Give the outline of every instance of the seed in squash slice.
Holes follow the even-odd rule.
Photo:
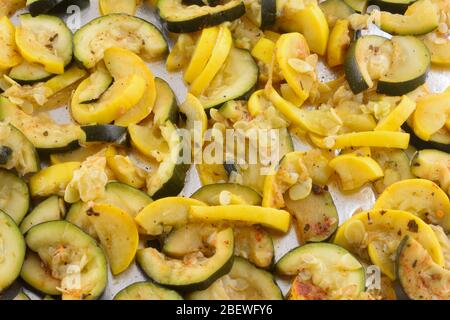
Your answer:
[[[91,212],[88,212],[90,222],[92,223],[103,247],[107,254],[113,274],[116,275],[126,270],[133,260],[138,247],[139,237],[137,227],[132,217],[122,210],[110,205],[104,204],[97,204],[92,208]]]
[[[0,20],[0,46],[2,49],[0,52],[0,69],[7,69],[15,66],[19,64],[22,60],[22,58],[18,52],[15,42],[14,35],[15,33],[13,25],[7,16],[3,16]]]

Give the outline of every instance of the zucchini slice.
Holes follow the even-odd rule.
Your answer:
[[[101,295],[105,288],[107,283],[107,265],[105,256],[102,250],[92,238],[75,226],[65,221],[53,221],[40,224],[30,229],[27,233],[26,238],[26,242],[29,248],[39,255],[33,257],[38,258],[34,263],[34,267],[26,268],[22,269],[22,278],[37,289],[46,293],[54,295],[56,291],[62,294],[62,299],[95,299]],[[58,283],[57,289],[50,284],[51,292],[45,292],[41,286],[39,286],[40,281],[45,282],[46,278],[50,278],[51,283]],[[47,273],[47,277],[41,279],[37,278],[38,274],[31,274],[37,269],[41,269],[41,273]],[[38,282],[31,283],[30,278]],[[41,263],[36,266],[36,262],[39,263],[39,258]],[[79,282],[72,280],[79,278]]]
[[[57,289],[60,285],[60,281],[52,276],[50,268],[43,264],[38,254],[28,250],[23,265],[20,275],[23,281],[40,292],[49,295],[54,296],[58,296],[62,293]]]
[[[268,268],[272,266],[274,255],[274,248],[272,239],[269,233],[262,228],[255,226],[234,226],[233,230],[235,242],[234,254],[247,259],[260,268]],[[209,248],[204,244],[210,236],[217,231],[217,227],[205,224],[197,223],[192,223],[180,227],[171,231],[164,240],[162,251],[167,255],[174,258],[181,258],[186,255],[199,251],[204,252],[208,252]]]
[[[30,204],[30,196],[28,187],[26,183],[21,179],[13,173],[3,169],[0,169],[0,210],[4,212],[10,216],[15,222],[15,223],[19,224],[28,212]]]
[[[314,185],[311,193],[305,199],[299,200],[292,200],[287,192],[285,196],[285,201],[287,209],[296,219],[296,225],[302,243],[309,242],[319,242],[324,241],[330,237],[336,230],[339,224],[339,216],[330,193],[326,188]]]
[[[393,184],[399,181],[410,179],[414,178],[410,168],[410,160],[407,155],[403,150],[399,150],[384,148],[371,148],[371,157],[379,164],[382,169],[384,173],[384,177],[374,182],[373,185],[377,193],[380,194],[388,187]]]
[[[104,65],[105,64],[100,64],[97,68],[89,77],[89,85],[80,95],[80,103],[88,103],[98,101],[101,95],[106,92],[111,85],[113,81],[113,79],[111,75]]]
[[[93,20],[75,32],[74,39],[74,52],[75,58],[83,64],[87,68],[93,68],[103,57],[105,50],[112,47],[118,47],[130,50],[139,55],[146,60],[154,60],[159,58],[167,52],[167,43],[160,31],[153,25],[147,21],[136,17],[124,14],[112,14],[100,17]]]
[[[96,125],[82,126],[81,128],[86,135],[86,142],[102,142],[113,143],[119,145],[128,145],[127,128],[122,126],[112,125],[107,124],[105,125]]]
[[[178,124],[179,114],[179,109],[177,99],[175,94],[170,86],[167,82],[160,78],[155,78],[155,87],[157,94],[155,104],[153,108],[154,117],[153,120],[154,124],[158,126],[162,125],[168,121],[172,122],[174,125]]]
[[[254,25],[258,26],[262,30],[266,29],[274,24],[276,19],[277,9],[276,4],[276,0],[249,0],[244,2],[246,9],[246,16]]]
[[[387,72],[379,78],[377,89],[378,93],[395,96],[399,96],[412,91],[421,85],[425,83],[426,77],[430,64],[430,53],[422,41],[416,37],[410,36],[394,36],[391,40],[393,47],[393,54],[392,62]]]
[[[85,146],[87,147],[82,147],[75,150],[64,153],[50,154],[50,165],[59,164],[65,162],[83,162],[89,157],[94,155],[107,148],[107,144],[95,143]]]
[[[222,5],[212,6],[184,5],[181,0],[160,0],[157,5],[159,16],[165,21],[168,31],[176,33],[188,33],[198,31],[206,27],[211,26],[218,25],[224,22],[236,20],[245,14],[245,4],[240,0],[232,0]]]
[[[447,152],[443,152],[438,150],[429,149],[425,149],[416,153],[414,157],[411,162],[411,171],[416,177],[430,180],[436,183],[448,194],[450,194],[450,174],[448,170],[450,163],[450,156]]]
[[[280,288],[278,287],[272,274],[264,270],[259,269],[243,258],[235,256],[233,266],[228,274],[218,279],[206,290],[189,293],[187,297],[190,300],[284,300]],[[239,286],[235,285],[239,282]]]
[[[404,14],[394,14],[387,12],[381,12],[379,22],[379,27],[384,31],[394,35],[421,35],[429,33],[438,27],[439,21],[439,14],[434,4],[429,0],[418,0],[410,5]]]
[[[344,2],[358,13],[365,13],[368,6],[368,4],[369,0],[343,0]]]
[[[330,28],[334,26],[336,21],[340,19],[341,20],[347,19],[351,15],[356,11],[342,0],[327,0],[320,3],[319,6],[324,13]]]
[[[96,204],[109,204],[118,208],[128,213],[130,216],[135,217],[141,210],[149,205],[153,201],[146,193],[125,184],[117,182],[110,182],[106,185],[104,197],[95,201]],[[97,238],[96,232],[88,217],[89,209],[89,205],[80,201],[71,206],[66,216],[67,221],[77,226],[90,235],[95,238]]]
[[[237,184],[229,183],[220,183],[214,184],[206,185],[197,190],[191,197],[192,198],[203,202],[209,205],[222,205],[237,204],[260,205],[262,200],[261,196],[254,190],[249,187]]]
[[[46,154],[51,153],[64,152],[73,150],[79,147],[79,142],[85,141],[85,135],[78,125],[70,124],[58,124],[46,114],[29,115],[16,106],[4,100],[1,101],[0,119],[7,120],[24,134],[39,152]]]
[[[318,243],[316,244],[308,244],[294,249],[285,254],[275,265],[275,269],[278,274],[286,276],[296,276],[295,280],[288,296],[292,300],[303,300],[347,298],[357,298],[359,294],[363,292],[365,288],[365,272],[363,267],[359,261],[355,258],[345,249],[336,245],[327,243]],[[348,296],[338,297],[344,292]]]
[[[0,168],[12,169],[16,169],[18,173],[22,176],[29,173],[33,173],[39,171],[40,167],[40,160],[35,148],[31,142],[17,129],[11,125],[6,125],[0,122],[0,132],[2,133],[2,137],[0,140],[0,145],[4,148],[6,147],[12,151],[5,164],[0,165]],[[0,106],[3,106],[2,101],[4,98],[0,97]]]
[[[22,85],[33,84],[39,82],[43,82],[48,80],[54,76],[52,73],[47,72],[43,66],[39,64],[35,63],[31,63],[27,61],[23,61],[23,62],[16,66],[12,68],[9,72],[8,76],[15,81]]]
[[[24,261],[26,247],[24,239],[17,226],[14,222],[11,217],[4,212],[0,210],[0,240],[2,245],[2,249],[0,257],[0,293],[9,287],[16,279],[19,275]]]
[[[413,146],[419,150],[430,149],[434,149],[439,150],[443,152],[450,153],[450,134],[449,130],[444,127],[434,134],[430,136],[429,140],[425,141],[418,137],[408,122],[412,122],[410,120],[405,123],[401,128],[410,135],[411,143]]]
[[[450,271],[435,263],[427,251],[422,245],[411,237],[406,236],[399,245],[397,259],[397,274],[403,289],[409,298],[416,300],[450,300],[450,295],[448,289],[448,285],[450,281]]]
[[[68,6],[75,5],[81,8],[86,8],[89,4],[89,0],[27,0],[26,4],[29,11],[33,17],[39,15],[49,13],[66,13]]]
[[[251,54],[247,50],[232,48],[228,57],[223,67],[215,77],[209,86],[199,98],[200,101],[204,107],[206,109],[219,107],[226,102],[232,100],[244,100],[248,99],[255,89],[258,81],[259,69]]]
[[[65,212],[65,206],[64,201],[56,196],[51,196],[42,202],[31,211],[23,220],[20,225],[20,230],[24,235],[28,230],[34,226],[45,222],[59,220],[63,219]]]
[[[407,211],[416,215],[426,222],[432,224],[437,224],[443,227],[446,233],[450,231],[450,202],[448,197],[444,191],[440,189],[438,185],[431,181],[424,179],[409,179],[394,183],[390,186],[380,195],[375,204],[373,209],[390,209]]]
[[[396,14],[404,14],[410,5],[417,1],[418,0],[371,0],[369,1],[370,5],[375,5],[379,7],[380,11],[388,12]]]
[[[130,285],[120,291],[115,295],[114,300],[176,300],[184,300],[177,292],[167,289],[157,285],[151,282],[145,281],[147,282],[138,282]]]
[[[19,17],[21,25],[16,30],[16,43],[21,54],[27,61],[42,64],[47,72],[51,73],[60,74],[64,73],[64,67],[71,62],[73,50],[72,37],[72,33],[63,20],[55,16],[41,15],[33,17],[29,14],[24,14]],[[46,41],[39,41],[36,39],[46,39]]]
[[[211,240],[211,244],[214,253],[209,257],[199,257],[197,252],[191,257],[186,257],[182,260],[172,259],[168,258],[164,255],[153,248],[140,249],[137,253],[137,261],[146,274],[156,282],[174,289],[182,291],[187,291],[202,290],[207,288],[216,280],[231,270],[233,262],[234,242],[234,238],[232,229],[228,228],[214,234]]]

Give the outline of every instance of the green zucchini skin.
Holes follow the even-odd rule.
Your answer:
[[[239,2],[236,6],[229,8],[219,12],[202,14],[196,16],[188,17],[184,20],[170,20],[169,12],[164,12],[163,4],[170,1],[177,2],[177,0],[160,0],[158,3],[158,12],[161,18],[165,23],[169,31],[175,33],[189,33],[198,31],[210,26],[218,25],[224,22],[236,20],[245,14],[245,6],[243,2]]]
[[[407,0],[403,2],[394,2],[383,0],[370,0],[368,5],[374,5],[379,7],[381,11],[385,11],[390,12],[396,14],[404,14],[407,9],[409,5],[410,5],[417,0]]]
[[[344,67],[345,74],[347,81],[349,84],[350,88],[354,94],[357,94],[364,91],[368,89],[369,87],[359,70],[359,67],[356,58],[356,47],[357,41],[354,41],[349,48],[345,58]]]
[[[277,9],[275,0],[261,0],[261,29],[265,29],[275,24],[276,19],[276,15]]]
[[[88,6],[90,2],[89,0],[36,0],[27,5],[27,7],[31,15],[34,17],[40,14],[51,13],[66,13],[67,8],[71,5],[76,5],[80,7],[80,8],[84,8]]]
[[[261,196],[257,192],[251,188],[246,186],[241,185],[232,183],[219,183],[217,184],[205,185],[196,191],[191,197],[192,198],[206,203],[210,205],[219,205],[219,203],[215,202],[214,198],[219,196],[222,191],[227,191],[240,197],[244,200],[250,205],[260,205],[262,200]]]
[[[183,300],[182,296],[176,292],[172,290],[167,289],[148,281],[143,281],[132,284],[118,292],[115,296],[113,300]],[[158,292],[160,297],[154,291]]]
[[[176,96],[169,84],[164,80],[160,78],[155,78],[155,84],[157,93],[158,91],[158,96],[154,106],[153,112],[155,116],[154,119],[154,123],[159,125],[163,124],[168,120],[174,124],[177,125],[179,121],[179,108]]]
[[[410,144],[414,146],[415,148],[419,150],[430,149],[435,149],[448,153],[450,153],[450,146],[449,144],[445,144],[430,140],[431,141],[425,141],[421,139],[417,136],[412,128],[406,123],[402,125],[402,129],[406,132],[410,134]]]
[[[0,146],[0,165],[5,165],[8,161],[10,157],[12,154],[12,149],[6,146]]]
[[[412,91],[418,87],[426,82],[427,72],[426,72],[421,75],[413,79],[407,81],[395,83],[393,82],[386,82],[379,79],[377,87],[377,92],[391,96],[400,96],[408,93]]]
[[[86,136],[86,142],[104,142],[120,144],[120,145],[124,144],[128,144],[127,141],[128,140],[127,133],[128,132],[126,127],[119,126],[113,125],[91,125],[87,126],[82,126],[81,129],[85,132]]]
[[[8,75],[10,78],[22,85],[29,85],[37,83],[46,81],[54,77],[54,75],[45,71],[43,67],[37,67],[34,71],[32,66],[31,69],[25,61],[17,66],[13,67],[10,71]]]
[[[41,148],[37,148],[37,152],[41,155],[45,157],[46,156],[53,153],[63,153],[67,152],[72,151],[79,148],[80,146],[79,141],[77,140],[69,142],[67,145],[61,147],[49,148],[44,148],[46,149]]]
[[[183,190],[185,183],[187,172],[191,166],[188,164],[180,163],[175,166],[172,176],[152,197],[155,200],[160,199],[166,197],[175,196],[179,194]]]

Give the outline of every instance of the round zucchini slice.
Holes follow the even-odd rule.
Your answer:
[[[146,60],[154,60],[159,58],[167,52],[167,43],[160,31],[153,25],[147,21],[136,17],[125,14],[112,14],[99,17],[86,24],[75,33],[74,38],[74,52],[75,58],[83,64],[87,68],[93,68],[103,57],[105,50],[112,47],[118,47],[130,50],[139,55]]]
[[[138,282],[133,284],[132,284],[118,292],[114,298],[114,300],[184,300],[177,292],[162,287],[151,282]]]
[[[15,223],[19,224],[27,213],[29,208],[30,196],[29,190],[27,184],[21,179],[13,173],[3,169],[0,169],[0,209],[11,217],[15,222]]]
[[[198,31],[206,27],[211,26],[218,25],[224,22],[236,20],[245,14],[245,4],[240,0],[232,0],[224,4],[213,6],[184,5],[182,0],[160,0],[157,5],[159,15],[165,22],[169,31],[176,33],[188,33]]]
[[[49,13],[66,13],[68,6],[75,5],[81,8],[87,7],[89,4],[89,0],[27,0],[27,7],[29,11],[33,17],[39,15]]]
[[[107,283],[107,265],[105,256],[102,250],[96,243],[94,239],[72,224],[65,221],[52,221],[37,225],[29,230],[26,236],[26,243],[31,250],[37,253],[41,261],[40,267],[44,273],[48,272],[48,276],[58,284],[58,290],[63,299],[95,299],[101,295],[105,288]],[[30,270],[22,270],[22,276],[26,282],[29,277],[36,277],[36,275],[30,274]],[[55,291],[49,290],[48,294],[55,294]],[[41,287],[36,287],[37,290],[43,291]],[[28,283],[32,285],[36,283]]]
[[[230,228],[217,232],[210,240],[214,253],[208,257],[203,256],[197,252],[190,256],[186,256],[181,260],[168,258],[163,254],[153,248],[149,248],[138,250],[137,255],[137,261],[145,273],[157,283],[181,291],[186,291],[203,290],[207,288],[216,280],[230,271],[233,263],[234,241],[233,230]]]
[[[355,258],[345,249],[336,245],[327,243],[319,243],[315,244],[308,244],[294,249],[285,254],[275,265],[276,272],[281,275],[288,276],[297,276],[289,294],[289,299],[294,300],[335,299],[338,298],[357,298],[359,294],[365,290],[365,272],[363,267],[359,261]]]
[[[24,235],[29,229],[38,224],[50,221],[60,220],[64,217],[65,213],[65,206],[64,201],[56,196],[52,196],[42,202],[37,206],[33,210],[29,215],[27,215],[20,225],[20,230]]]
[[[220,205],[237,204],[260,205],[262,200],[261,196],[255,191],[249,187],[238,184],[230,183],[220,183],[216,184],[206,185],[196,191],[191,197],[192,198],[203,202],[209,205]]]
[[[213,107],[217,108],[226,102],[232,100],[244,100],[248,99],[256,87],[258,81],[259,69],[251,54],[247,50],[232,48],[228,57],[222,69],[215,77],[203,94],[198,98],[206,110]]]
[[[330,237],[336,230],[339,224],[339,216],[330,193],[329,193],[327,189],[316,185],[314,185],[311,193],[305,199],[297,200],[292,200],[287,192],[284,196],[287,209],[296,219],[296,225],[302,243],[309,242],[319,242],[324,241]]]
[[[414,300],[450,300],[450,294],[448,290],[448,285],[450,281],[450,271],[435,263],[427,251],[422,247],[420,243],[413,239],[412,237],[406,236],[399,245],[396,265],[398,277],[404,291],[408,297]]]
[[[233,266],[228,274],[218,279],[206,290],[193,292],[187,295],[188,300],[284,300],[280,289],[277,285],[272,274],[264,270],[259,269],[243,258],[235,256]]]
[[[0,243],[1,247],[0,256],[0,293],[10,286],[16,279],[19,275],[24,261],[26,247],[25,242],[17,226],[14,222],[11,217],[4,212],[0,210]]]
[[[41,15],[33,17],[29,14],[24,14],[19,17],[21,25],[16,30],[16,43],[20,52],[25,59],[30,62],[42,64],[47,72],[51,73],[60,74],[64,73],[64,67],[71,62],[73,50],[72,37],[72,33],[63,20],[55,16]],[[35,40],[37,39],[46,39],[45,42]]]
[[[52,73],[47,72],[43,66],[39,64],[35,63],[31,63],[27,61],[23,61],[23,62],[16,66],[12,68],[9,72],[8,76],[15,81],[22,85],[33,84],[39,82],[43,82],[48,80],[54,76]]]

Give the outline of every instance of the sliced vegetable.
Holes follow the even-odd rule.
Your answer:
[[[133,75],[137,75],[143,78],[146,84],[144,93],[139,102],[124,114],[115,120],[115,124],[121,126],[126,126],[140,122],[148,116],[152,110],[156,99],[156,92],[153,74],[141,58],[132,52],[128,50],[116,47],[112,48],[109,48],[104,51],[104,61],[110,73],[114,75],[114,77],[124,78]],[[127,67],[123,68],[125,64]]]
[[[329,27],[332,28],[335,24],[338,19],[346,19],[356,11],[342,0],[327,0],[320,3],[319,4],[320,9],[322,10],[327,20]]]
[[[259,70],[257,64],[247,50],[231,48],[230,52],[221,69],[211,82],[208,87],[199,98],[200,101],[205,109],[216,108],[231,100],[246,100],[253,92],[256,87],[258,80]]]
[[[272,59],[275,49],[275,42],[267,38],[263,37],[261,37],[256,43],[253,47],[251,54],[254,58],[263,62],[268,65],[270,65],[272,61]]]
[[[15,223],[19,224],[27,213],[29,208],[30,196],[27,184],[13,173],[0,168],[0,210],[9,215],[15,222]]]
[[[89,0],[27,0],[27,7],[30,12],[33,16],[49,13],[67,13],[67,8],[72,5],[75,5],[81,8],[84,8],[89,5]]]
[[[283,210],[268,208],[264,208],[257,206],[246,205],[212,206],[202,206],[194,205],[189,208],[189,213],[192,219],[209,222],[214,222],[224,220],[244,222],[251,225],[258,224],[284,232],[287,232],[290,224],[290,217],[289,213]]]
[[[414,130],[412,129],[411,118],[402,126],[402,129],[410,135],[411,145],[415,147],[419,150],[428,149],[434,149],[442,151],[448,153],[450,152],[450,134],[449,130],[445,127],[441,128],[440,130],[435,133],[431,135],[428,141],[423,140],[417,136]]]
[[[443,39],[442,43],[437,43],[433,40],[426,36],[423,40],[431,55],[431,62],[438,65],[449,66],[450,64],[450,42],[445,39]]]
[[[114,143],[119,145],[126,144],[127,136],[127,128],[125,127],[113,125],[91,125],[87,126],[82,126],[81,129],[85,132],[86,136],[86,142],[103,142]]]
[[[153,283],[148,281],[146,282],[138,282],[130,285],[120,291],[115,295],[114,300],[171,300],[183,300],[183,298],[175,291],[164,288]]]
[[[157,93],[156,99],[153,110],[154,116],[153,122],[156,126],[162,125],[169,120],[174,124],[178,124],[179,110],[178,103],[175,94],[171,88],[168,83],[160,78],[155,78],[155,89]]]
[[[228,274],[218,279],[206,290],[189,293],[187,298],[191,300],[283,300],[281,292],[274,279],[273,275],[266,271],[257,268],[245,259],[237,257],[234,260],[233,266]],[[233,284],[237,282],[240,283],[241,287],[237,287]]]
[[[17,27],[15,37],[17,46],[21,54],[27,61],[37,63],[44,65],[46,71],[50,73],[60,74],[64,74],[64,68],[72,59],[72,53],[73,49],[72,42],[72,34],[70,30],[66,25],[63,20],[55,16],[41,15],[33,17],[29,14],[24,14],[19,17],[21,25]],[[37,39],[45,39],[45,43],[44,41]]]
[[[88,103],[97,101],[106,91],[111,85],[113,81],[113,79],[111,75],[104,65],[103,62],[97,66],[95,71],[90,75],[89,80],[89,85],[80,95],[80,103]]]
[[[431,255],[436,263],[442,265],[444,262],[443,256],[439,242],[431,227],[422,220],[413,214],[405,211],[391,210],[373,210],[359,213],[354,215],[342,225],[338,229],[333,242],[365,258],[370,258],[373,264],[377,265],[383,273],[394,281],[396,277],[394,267],[394,258],[398,245],[403,237],[408,235],[421,243]]]
[[[54,75],[46,71],[42,65],[34,63],[31,63],[25,60],[20,63],[12,68],[9,72],[8,76],[12,79],[18,83],[22,85],[33,84],[38,82],[42,82],[48,80],[54,76]]]
[[[350,25],[348,20],[337,20],[330,34],[327,50],[327,62],[330,67],[338,66],[344,64],[345,59],[345,55],[349,46],[351,41],[350,34]],[[329,0],[327,1],[333,1]]]
[[[207,288],[216,280],[229,272],[232,267],[233,261],[234,238],[232,229],[228,228],[218,232],[210,240],[210,245],[214,248],[214,253],[209,257],[203,257],[200,258],[193,256],[193,260],[186,257],[182,260],[172,259],[168,258],[153,248],[139,249],[137,255],[137,261],[146,274],[156,282],[163,285],[183,291],[203,290]]]
[[[137,215],[135,219],[140,228],[148,235],[159,235],[170,230],[173,227],[181,226],[187,223],[189,219],[189,211],[192,206],[206,206],[203,202],[194,199],[179,197],[170,197],[166,198],[160,199],[150,204],[146,207]]]
[[[416,103],[411,99],[405,95],[400,102],[386,117],[379,121],[377,125],[374,130],[377,131],[398,131],[401,127],[407,120],[416,108]]]
[[[1,292],[8,288],[16,279],[19,275],[24,261],[26,247],[25,242],[17,226],[14,222],[11,217],[4,212],[0,210],[0,238],[2,246],[2,254],[0,260],[0,292]]]
[[[74,36],[74,52],[75,58],[83,64],[87,68],[92,68],[103,59],[105,50],[112,47],[118,47],[130,50],[139,55],[146,60],[154,60],[159,58],[167,52],[167,43],[159,30],[153,25],[145,20],[132,16],[124,14],[110,14],[95,19],[85,25],[76,32]]]
[[[12,154],[12,149],[9,147],[5,146],[1,146],[0,149],[0,165],[6,165],[10,158]]]
[[[22,8],[26,5],[26,0],[11,0],[7,1],[4,1],[0,2],[0,15],[1,17],[5,16],[9,16],[16,12],[18,10]]]
[[[343,1],[358,13],[365,13],[368,6],[368,0],[343,0]]]
[[[87,73],[85,69],[80,68],[76,66],[71,67],[61,75],[57,75],[53,77],[44,84],[47,93],[47,97],[50,97],[63,90],[69,87],[85,77]]]
[[[40,171],[36,174],[30,178],[29,186],[30,188],[30,192],[32,197],[46,197],[54,195],[64,196],[64,193],[67,186],[72,179],[74,172],[80,168],[81,164],[80,162],[67,162],[65,163],[57,164],[46,168]]]
[[[357,189],[361,187],[368,182],[374,181],[384,176],[383,170],[376,161],[369,157],[363,156],[357,156],[349,154],[347,155],[341,155],[333,159],[329,162],[329,166],[334,169],[339,176],[342,188],[345,191],[349,191]]]
[[[132,217],[130,215],[118,208],[108,204],[96,204],[92,209],[87,212],[89,219],[93,226],[100,240],[101,245],[105,250],[107,254],[113,275],[116,275],[126,270],[133,260],[138,248],[139,237],[137,228]]]
[[[344,134],[336,136],[334,140],[334,144],[330,146],[333,149],[341,149],[351,147],[379,147],[392,148],[407,149],[409,142],[409,134],[404,133],[400,132],[380,131],[370,131],[366,132],[361,132]]]
[[[20,55],[16,46],[15,39],[15,31],[14,26],[11,22],[7,16],[2,16],[0,20],[0,46],[3,48],[0,55],[0,69],[7,69],[15,66],[22,62],[22,58]]]
[[[135,0],[126,0],[122,1],[108,0],[100,0],[99,3],[100,14],[105,15],[116,13],[122,13],[131,15],[135,15],[136,9],[138,2]]]
[[[30,229],[34,226],[46,222],[51,221],[60,220],[64,217],[65,213],[65,207],[64,203],[61,199],[56,196],[52,196],[42,202],[31,211],[23,220],[20,225],[20,231],[24,234]]]
[[[206,27],[218,25],[224,22],[236,20],[245,14],[245,8],[244,3],[240,0],[232,0],[224,4],[213,6],[184,5],[181,0],[163,0],[158,2],[157,6],[159,14],[166,24],[167,28],[170,32],[181,33],[186,33],[198,31]]]
[[[22,270],[22,277],[26,282],[40,290],[45,289],[38,286],[40,281],[45,281],[48,277],[52,283],[58,283],[57,287],[51,288],[47,294],[62,294],[62,299],[94,299],[100,296],[107,284],[107,266],[105,257],[101,248],[97,246],[95,240],[73,225],[65,221],[51,221],[36,226],[30,229],[26,236],[26,242],[29,248],[39,255],[38,260],[31,266]],[[33,274],[34,271],[40,270],[41,274],[46,272],[46,267],[49,273],[46,277],[38,278],[39,273]],[[39,281],[35,282],[28,281],[30,278]],[[80,281],[71,280],[78,276]],[[39,262],[39,257],[41,263],[36,266],[36,262]]]
[[[144,169],[140,167],[133,161],[124,153],[119,151],[111,144],[107,149],[105,153],[107,166],[111,170],[115,177],[118,181],[126,184],[135,188],[143,188],[145,185],[147,173]]]
[[[130,136],[131,144],[140,152],[144,155],[148,157],[153,158],[160,163],[165,157],[170,154],[169,146],[167,141],[162,137],[161,132],[157,126],[149,127],[151,126],[131,125],[127,128]]]
[[[394,35],[420,35],[428,33],[437,28],[439,23],[439,14],[434,4],[429,0],[419,0],[412,3],[407,9],[404,14],[393,14],[385,11],[380,13],[379,26],[384,31]]]
[[[260,205],[262,200],[260,195],[255,191],[249,187],[237,184],[229,183],[220,183],[214,184],[206,185],[197,190],[191,197],[192,198],[203,202],[209,205],[226,205],[237,204]]]
[[[433,181],[439,185],[443,190],[450,194],[450,174],[448,170],[450,163],[450,156],[448,153],[436,150],[426,149],[418,152],[414,157],[411,162],[411,170],[413,174],[419,178],[427,179]]]
[[[365,287],[365,274],[363,266],[345,249],[335,245],[326,243],[308,244],[294,249],[285,254],[276,264],[275,268],[277,273],[283,275],[296,277],[289,294],[289,299],[294,300],[334,299],[343,298],[357,298],[360,293],[364,291]]]
[[[330,193],[328,192],[326,188],[314,185],[310,194],[304,199],[296,200],[292,200],[289,195],[285,195],[285,201],[287,210],[295,217],[296,221],[297,230],[302,243],[311,242],[320,242],[329,238],[336,230],[339,224],[339,216]]]
[[[406,236],[402,241],[399,246],[397,258],[397,274],[403,289],[409,298],[416,300],[450,300],[450,295],[447,289],[450,278],[450,271],[434,262],[429,253],[419,242],[408,236]]]
[[[60,285],[61,281],[53,277],[49,268],[43,264],[38,254],[31,251],[27,251],[20,275],[23,281],[32,287],[43,293],[48,295],[57,296],[61,295],[61,291],[57,289]]]
[[[404,14],[405,12],[411,4],[412,4],[417,0],[370,0],[370,5],[375,5],[379,7],[381,11],[399,14]]]
[[[410,179],[397,182],[388,187],[379,197],[374,205],[374,209],[390,209],[407,211],[416,215],[428,223],[441,225],[447,233],[450,231],[450,202],[448,197],[444,191],[436,184],[431,181],[423,179]]]

